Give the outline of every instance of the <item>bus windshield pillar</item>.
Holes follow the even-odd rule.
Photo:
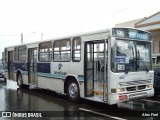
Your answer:
[[[106,101],[106,66],[107,62],[106,57],[107,56],[106,53],[107,55],[106,50],[107,52],[106,47],[106,38],[104,41],[104,78],[103,85],[104,83],[103,92],[103,100]]]

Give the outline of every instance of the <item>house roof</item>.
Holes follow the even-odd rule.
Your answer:
[[[139,28],[144,30],[153,31],[160,30],[160,11],[156,13],[148,17],[147,17],[140,21],[136,23],[135,24],[135,28]]]

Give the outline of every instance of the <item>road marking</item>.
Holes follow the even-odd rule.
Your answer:
[[[122,118],[121,118],[109,115],[97,112],[90,110],[82,108],[79,108],[79,110],[88,112],[102,116],[108,117],[113,119],[120,120],[127,120]]]
[[[151,100],[141,99],[144,101],[152,102],[157,103],[159,103],[160,105],[160,102]]]

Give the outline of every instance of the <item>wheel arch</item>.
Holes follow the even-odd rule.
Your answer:
[[[64,93],[67,93],[67,84],[71,81],[69,80],[74,80],[77,84],[79,89],[79,93],[80,95],[80,90],[79,81],[78,81],[76,76],[74,75],[69,75],[65,78],[64,85]]]

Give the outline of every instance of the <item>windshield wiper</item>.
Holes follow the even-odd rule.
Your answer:
[[[134,57],[130,59],[129,60],[129,65],[126,67],[125,74],[129,74],[128,73],[130,69],[130,64],[131,66],[131,68],[135,68],[136,58]]]
[[[133,46],[132,46],[132,56],[134,57],[129,60],[134,68],[134,67],[136,61],[135,61],[136,60],[134,56],[136,54],[134,53]],[[128,74],[129,71],[129,66],[128,67],[126,67],[126,71],[125,71],[125,74]],[[134,44],[133,44],[134,45]]]
[[[133,57],[129,60],[129,64],[131,61],[131,65],[134,67],[136,60],[137,59],[133,56],[135,55],[134,50],[132,45],[132,55]],[[125,74],[128,74],[129,70],[130,70],[129,65],[127,68],[126,66]]]
[[[142,63],[146,71],[149,72],[148,68],[144,61],[142,59],[138,59],[141,60]]]
[[[140,60],[140,63],[141,61],[146,71],[149,72],[148,68],[144,61],[142,61],[144,60],[140,58],[139,49],[137,53],[138,54],[137,59],[138,60]],[[137,60],[137,62],[138,62],[138,61]],[[138,65],[139,67],[139,64]]]

